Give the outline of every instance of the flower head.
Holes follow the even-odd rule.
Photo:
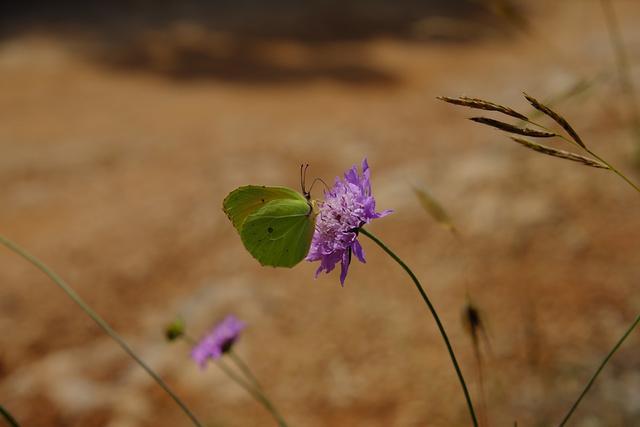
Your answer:
[[[325,200],[319,203],[319,212],[316,222],[316,228],[306,261],[320,261],[320,265],[316,272],[316,277],[323,271],[328,272],[332,271],[337,263],[341,261],[341,270],[340,281],[343,286],[353,253],[361,262],[365,262],[364,253],[362,247],[357,239],[359,228],[373,220],[389,214],[390,210],[375,212],[375,201],[371,191],[369,166],[365,158],[362,163],[362,174],[359,174],[355,165],[345,173],[344,179],[336,178],[333,188],[325,191]]]
[[[218,359],[225,353],[230,350],[232,346],[239,337],[241,331],[247,326],[233,315],[228,315],[225,319],[220,322],[206,335],[198,342],[192,350],[191,355],[195,362],[204,368],[208,359]]]

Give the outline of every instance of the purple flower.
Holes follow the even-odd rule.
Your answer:
[[[341,261],[341,270],[340,281],[343,286],[353,253],[361,262],[365,262],[364,253],[362,247],[357,239],[358,229],[372,220],[390,214],[390,209],[379,213],[375,211],[375,200],[371,193],[370,174],[369,168],[366,158],[362,163],[362,176],[355,165],[345,173],[344,179],[336,178],[334,186],[329,190],[325,191],[325,200],[319,203],[319,212],[316,222],[316,228],[306,261],[320,261],[320,265],[316,273],[316,278],[322,271],[331,272],[337,263]]]
[[[213,328],[211,332],[204,336],[195,346],[192,350],[191,356],[197,364],[204,368],[208,359],[218,359],[225,353],[230,350],[232,346],[239,337],[240,333],[246,326],[244,322],[242,322],[233,315],[228,315],[225,319],[220,322]]]

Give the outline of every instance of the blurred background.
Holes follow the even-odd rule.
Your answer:
[[[637,181],[629,90],[621,85],[602,7],[606,0],[502,0],[196,1],[118,1],[106,2],[4,2],[0,7],[0,231],[33,252],[72,284],[210,426],[273,426],[269,414],[213,365],[201,372],[191,360],[187,343],[165,343],[162,329],[178,315],[186,321],[189,334],[197,338],[230,312],[249,323],[235,350],[251,365],[275,403],[293,426],[468,426],[465,402],[438,331],[408,277],[370,241],[363,240],[368,264],[354,263],[343,289],[336,273],[312,279],[317,266],[304,262],[292,270],[263,268],[247,254],[220,206],[229,191],[245,183],[299,187],[299,163],[310,163],[309,175],[329,181],[367,156],[378,207],[396,211],[370,227],[416,270],[442,316],[486,426],[550,426],[560,421],[598,364],[640,310],[640,196],[612,174],[533,153],[511,143],[505,134],[464,120],[477,113],[437,101],[438,95],[482,97],[529,112],[522,90],[551,103],[569,119],[590,146]],[[41,273],[2,247],[0,251],[0,402],[25,426],[187,426],[189,422],[158,386]],[[640,426],[640,342],[635,332],[615,356],[581,406],[571,426]],[[613,0],[633,80],[640,85],[640,3],[634,0]],[[413,194],[413,186],[428,190],[447,210],[459,232],[458,239],[431,219]],[[479,309],[489,339],[480,341],[482,374],[462,316],[469,300]]]

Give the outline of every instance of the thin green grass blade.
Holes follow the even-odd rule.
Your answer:
[[[20,427],[18,422],[17,421],[11,414],[8,410],[6,410],[1,404],[0,406],[0,414],[4,419],[7,425],[11,427]]]

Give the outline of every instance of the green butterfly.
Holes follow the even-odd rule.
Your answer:
[[[315,207],[315,202],[310,200],[309,193],[303,189],[304,195],[285,187],[273,187],[249,185],[240,187],[233,191],[224,199],[223,209],[240,235],[245,248],[263,265],[277,267],[286,267],[291,268],[297,264],[308,254],[315,228],[315,220],[317,213]]]

